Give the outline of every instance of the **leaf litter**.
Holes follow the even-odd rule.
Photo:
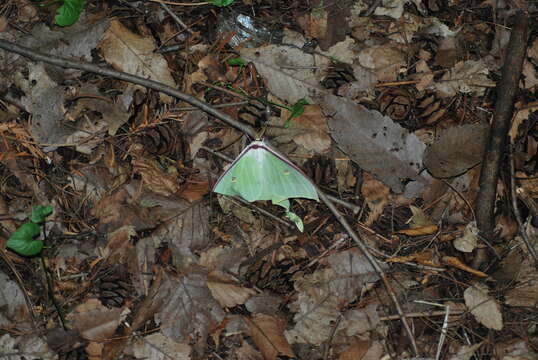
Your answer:
[[[254,127],[328,193],[340,200],[337,204],[389,277],[393,294],[406,311],[420,355],[399,339],[401,322],[379,275],[323,204],[297,200],[292,209],[303,218],[306,232],[299,234],[288,227],[279,208],[260,201],[250,205],[209,194],[212,186],[228,162],[249,143],[238,130],[165,94],[129,82],[28,60],[11,52],[0,49],[0,175],[0,224],[3,243],[24,221],[23,215],[36,206],[52,204],[56,211],[37,237],[47,244],[39,257],[23,257],[2,249],[2,322],[1,352],[21,357],[27,352],[40,357],[113,359],[124,355],[139,359],[280,358],[368,359],[425,357],[447,359],[496,356],[500,359],[535,358],[536,269],[522,240],[536,238],[535,171],[537,147],[534,119],[538,39],[531,35],[510,135],[516,174],[505,173],[498,185],[495,239],[486,239],[478,233],[474,207],[480,189],[479,174],[495,100],[494,90],[508,44],[515,4],[496,9],[486,2],[472,12],[460,11],[467,3],[448,5],[417,0],[402,2],[316,2],[309,5],[238,2],[221,9],[205,3],[190,7],[153,2],[89,4],[75,25],[58,28],[44,8],[18,1],[0,5],[0,37],[45,53],[90,62],[181,88],[233,118]],[[508,177],[515,176],[516,203],[524,219],[515,219]],[[293,105],[305,98],[308,102],[302,114],[285,125]],[[493,256],[477,269],[473,258],[483,248]],[[229,66],[229,58],[243,58],[244,66]],[[179,45],[173,53],[164,51],[169,44]],[[454,314],[437,310],[449,305]]]

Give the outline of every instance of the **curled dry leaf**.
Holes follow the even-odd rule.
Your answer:
[[[425,226],[417,228],[409,229],[405,229],[398,231],[398,233],[403,234],[410,236],[417,236],[428,235],[436,233],[438,230],[438,226],[436,225],[427,225],[429,226]]]
[[[286,320],[274,316],[262,314],[247,320],[252,338],[254,342],[263,355],[266,360],[276,360],[280,354],[293,358],[295,357],[294,353],[284,334]]]
[[[439,267],[441,266],[438,256],[435,253],[433,249],[426,249],[426,250],[406,256],[395,256],[390,258],[386,260],[388,262],[403,263],[411,261],[415,261],[420,264],[428,266]]]
[[[488,277],[488,275],[465,264],[462,261],[455,257],[448,256],[444,256],[443,258],[442,256],[442,261],[444,264],[452,266],[459,269],[470,273],[479,277],[484,277],[482,278]]]
[[[429,173],[438,178],[447,178],[460,175],[480,163],[485,147],[489,126],[486,124],[468,124],[460,126],[455,126],[441,132],[436,141],[425,150],[423,162]]]
[[[408,222],[411,229],[415,229],[422,228],[430,226],[434,224],[427,214],[425,214],[423,210],[415,206],[411,205],[409,207],[412,213],[412,217],[410,218]]]
[[[479,231],[475,221],[473,221],[467,224],[463,232],[463,236],[455,239],[453,243],[455,248],[460,251],[469,253],[473,251],[477,247],[478,243],[478,235]]]
[[[467,307],[476,319],[480,323],[490,329],[498,330],[502,330],[503,326],[503,322],[500,304],[488,294],[488,289],[486,285],[478,283],[465,290],[464,295],[465,303]]]
[[[384,207],[387,205],[390,199],[390,188],[386,186],[368,173],[363,173],[363,181],[361,189],[361,193],[364,197],[366,203],[370,211],[367,219],[364,225],[369,226],[375,222],[383,212]]]

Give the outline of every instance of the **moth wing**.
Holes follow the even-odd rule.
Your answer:
[[[307,177],[291,163],[279,157],[270,151],[265,149],[266,154],[262,166],[262,172],[266,174],[262,179],[264,182],[263,187],[267,189],[267,192],[272,194],[271,201],[278,202],[284,199],[295,198],[305,198],[319,201],[315,187]]]
[[[291,162],[263,142],[252,142],[238,157],[231,166],[220,178],[214,188],[215,192],[231,196],[240,196],[250,202],[261,200],[270,200],[277,205],[284,200],[291,198],[306,198],[319,201],[316,189],[307,177]]]
[[[263,174],[262,173],[260,163],[255,158],[255,153],[259,149],[250,149],[241,154],[238,158],[222,176],[218,181],[214,188],[214,192],[231,196],[239,196],[248,201],[251,202],[258,200],[265,200],[260,191],[262,188],[260,179]]]

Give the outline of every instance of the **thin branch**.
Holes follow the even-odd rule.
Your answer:
[[[166,4],[161,2],[160,4],[163,9],[171,16],[173,20],[191,34],[193,34],[193,32],[177,15],[169,9],[169,8]]]
[[[494,216],[497,185],[502,161],[506,152],[506,141],[512,118],[515,96],[519,89],[519,81],[522,71],[523,62],[526,55],[529,19],[528,14],[523,11],[518,11],[514,18],[514,25],[510,36],[510,40],[505,52],[505,57],[503,66],[501,80],[497,88],[497,96],[494,117],[491,125],[483,158],[479,183],[479,189],[476,200],[475,209],[477,225],[483,237],[490,239],[493,237],[495,222]],[[478,249],[472,264],[474,268],[479,268],[486,257],[486,249]]]
[[[536,267],[538,265],[538,257],[535,249],[533,245],[530,241],[528,236],[517,204],[517,200],[515,180],[515,167],[513,153],[513,149],[514,148],[510,147],[510,188],[513,211],[518,224],[518,228],[520,235],[524,242],[530,254],[533,259]]]
[[[199,108],[254,138],[256,137],[256,133],[251,127],[236,120],[214,108],[210,105],[190,95],[186,94],[171,87],[158,82],[123,72],[97,66],[92,64],[75,61],[60,57],[52,56],[37,52],[29,48],[21,46],[5,40],[0,40],[0,48],[12,52],[22,55],[35,61],[41,61],[46,63],[64,68],[72,68],[118,79],[141,85],[177,98]],[[418,356],[418,349],[411,329],[407,321],[405,314],[385,273],[377,261],[371,254],[366,246],[344,217],[340,213],[326,194],[316,187],[319,197],[328,207],[336,218],[342,225],[359,248],[373,268],[380,277],[392,301],[401,320],[411,346],[412,352]]]
[[[193,96],[184,93],[176,89],[156,81],[108,68],[101,67],[93,64],[76,61],[61,57],[47,55],[2,39],[0,39],[0,49],[19,54],[35,61],[39,61],[64,68],[75,69],[121,80],[140,85],[153,90],[175,97],[201,109],[202,110],[254,138],[256,137],[256,132],[248,125],[244,124],[221,112],[204,102]]]

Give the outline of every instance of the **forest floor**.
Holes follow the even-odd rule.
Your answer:
[[[270,359],[348,360],[407,359],[466,360],[475,359],[538,360],[538,204],[538,129],[537,124],[538,46],[535,3],[521,1],[419,0],[219,0],[201,1],[128,0],[2,0],[0,12],[0,359],[39,359]]]

